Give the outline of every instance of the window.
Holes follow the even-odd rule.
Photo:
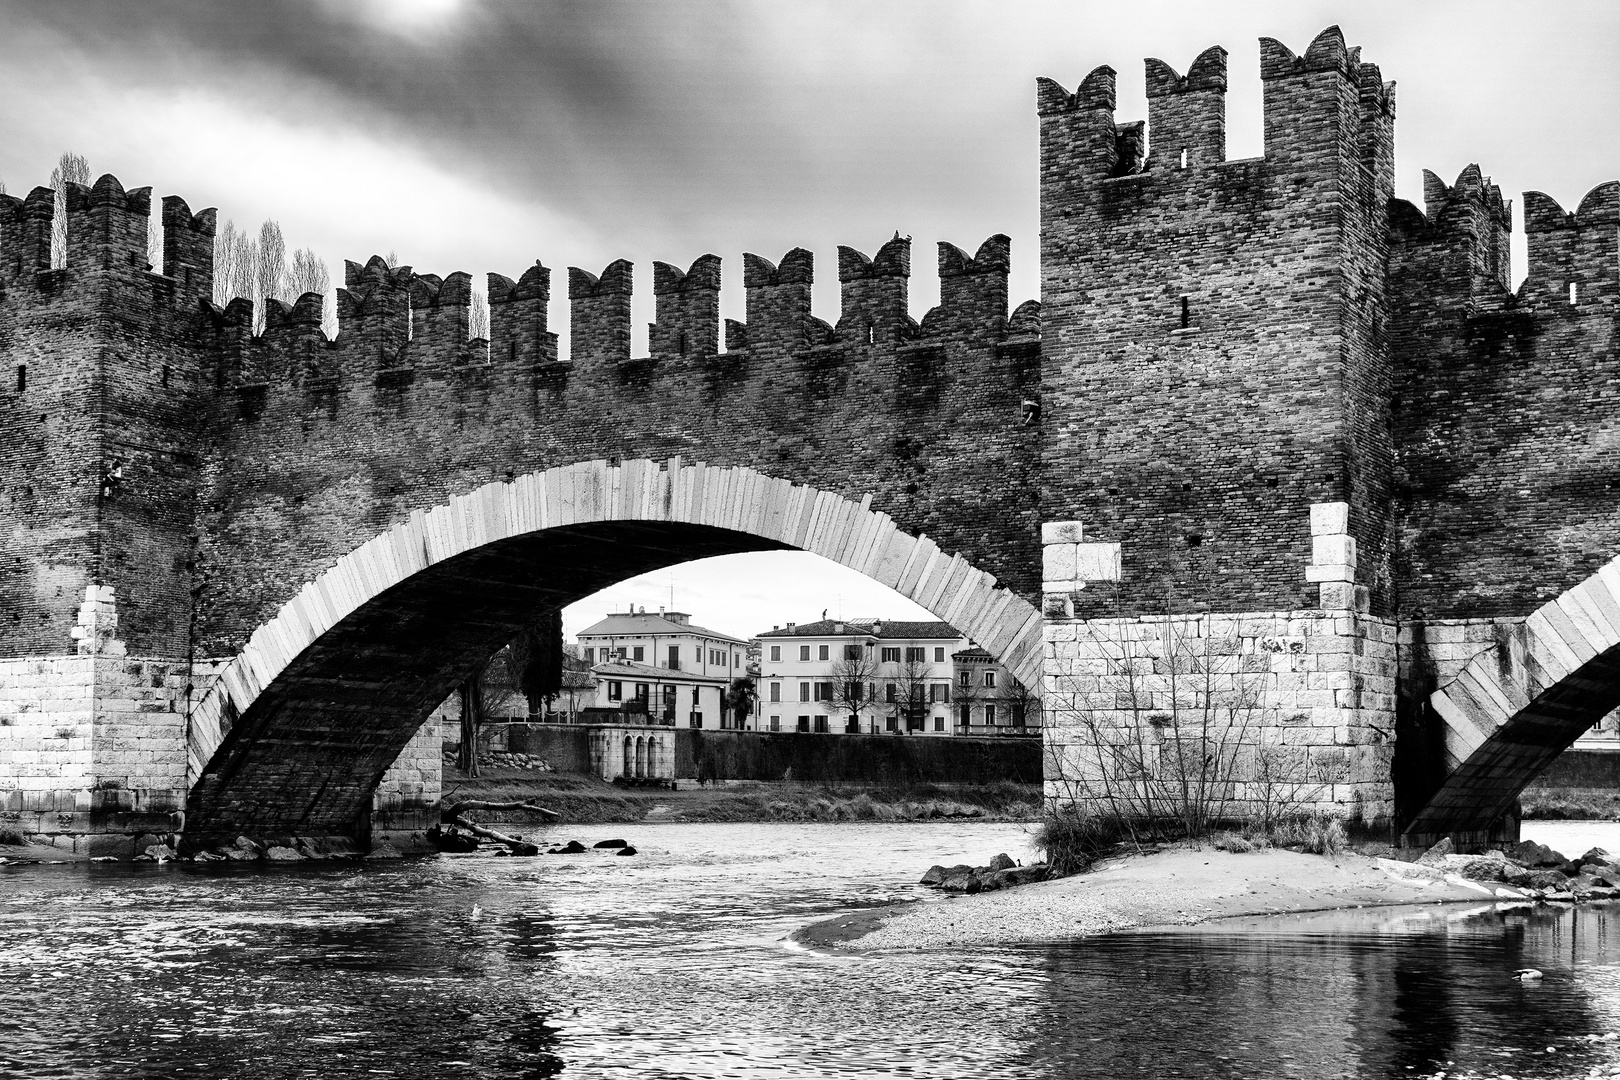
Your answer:
[[[778,703],[781,699],[780,695],[781,685],[779,682],[772,682],[769,686],[769,701]]]
[[[824,715],[816,715],[814,718],[814,726],[813,730],[817,733],[828,733],[828,717]]]
[[[861,647],[857,644],[846,644],[844,651],[844,658],[848,661],[859,661],[861,658]]]
[[[810,661],[810,645],[802,645],[800,648],[800,653],[799,657],[800,661]]]
[[[695,710],[701,706],[700,696],[701,698],[701,687],[694,685],[692,688],[692,705]]]
[[[997,722],[997,710],[995,705],[984,705],[985,726],[995,726]]]
[[[674,645],[668,646],[668,667],[673,670],[680,670],[681,664],[680,665],[679,647]]]
[[[649,685],[644,683],[637,683],[635,689],[636,698],[640,700],[645,701],[649,699]]]
[[[616,648],[616,655],[618,659],[625,659],[628,651],[622,647]]]
[[[921,663],[926,661],[926,649],[921,647],[907,647],[905,659],[909,663]]]
[[[702,665],[704,658],[704,648],[700,645],[694,647],[694,659],[696,663]]]
[[[900,649],[897,647],[883,647],[881,651],[881,662],[888,663],[896,663],[900,662]]]
[[[823,644],[818,647],[818,659],[821,661],[825,661],[829,659],[829,645]]]
[[[771,715],[769,718],[769,731],[777,732],[781,730],[781,719],[780,715]]]
[[[935,683],[930,685],[930,701],[936,703],[949,701],[949,690],[950,688],[948,683]]]
[[[595,652],[594,648],[588,647],[584,649],[584,659],[586,663],[594,663],[595,657]]]
[[[741,655],[733,652],[731,666],[734,668],[738,668],[742,666]]]
[[[886,702],[893,703],[899,701],[897,684],[891,682],[886,684]]]
[[[802,732],[808,732],[810,729],[810,717],[806,715],[797,716],[797,723],[796,730]]]
[[[944,719],[941,715],[934,718],[935,726],[935,731],[940,732],[944,731]]]
[[[831,682],[818,682],[814,684],[814,700],[821,701],[830,701],[834,700],[834,694],[833,689],[835,685]]]
[[[934,661],[937,663],[942,663],[945,659],[945,649],[942,647],[936,647],[935,650]]]
[[[897,718],[893,716],[887,717],[885,726],[887,731],[892,732],[898,731],[898,722]]]
[[[987,688],[992,688],[996,687],[996,673],[993,671],[985,671],[983,679],[983,686]]]
[[[644,648],[639,646],[633,648],[632,660],[636,662],[642,662],[644,659]]]
[[[608,699],[612,701],[620,701],[623,697],[623,685],[621,681],[608,681],[607,686],[607,691]]]
[[[960,725],[965,728],[971,723],[971,704],[963,703],[960,708]]]
[[[799,701],[810,701],[810,694],[811,684],[807,682],[802,682],[799,684],[800,694]]]
[[[773,645],[770,649],[770,658],[772,662],[781,662],[781,647]]]
[[[971,672],[967,670],[963,670],[958,673],[958,683],[960,687],[967,688],[971,686]]]
[[[847,683],[844,688],[845,692],[845,696],[849,701],[857,703],[865,700],[865,686],[860,682],[856,681]]]

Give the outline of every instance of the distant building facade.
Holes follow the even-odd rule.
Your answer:
[[[726,707],[726,694],[734,680],[747,677],[747,641],[693,624],[688,613],[661,610],[650,615],[644,610],[610,614],[577,635],[578,647],[595,683],[593,700],[578,716],[584,722],[599,722],[616,713],[619,719],[640,714],[644,723],[715,729],[736,726]]]
[[[602,721],[604,709],[623,714],[622,722],[636,716],[645,716],[643,722],[657,725],[715,729],[731,726],[724,712],[725,695],[731,680],[723,676],[711,676],[627,661],[611,660],[593,665],[592,674],[596,682],[594,703],[581,716],[588,722]]]
[[[758,635],[761,651],[755,723],[761,730],[875,734],[886,732],[938,736],[954,734],[950,703],[955,676],[952,656],[970,645],[966,638],[948,623],[887,620],[823,620],[811,623],[786,625]]]
[[[1041,698],[1034,688],[1027,687],[985,650],[974,646],[952,654],[956,680],[953,689],[953,708],[959,733],[984,736],[1013,735],[1039,735],[1042,725]]]

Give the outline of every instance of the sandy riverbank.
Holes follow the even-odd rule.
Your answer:
[[[1239,854],[1190,847],[1112,859],[1086,874],[996,891],[864,912],[815,923],[792,934],[794,940],[809,947],[853,950],[916,949],[1056,941],[1086,935],[1153,926],[1184,925],[1230,917],[1384,905],[1519,898],[1525,894],[1500,884],[1482,884],[1410,864],[1355,854],[1327,857],[1276,849]]]

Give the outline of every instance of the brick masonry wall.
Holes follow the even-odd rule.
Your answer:
[[[187,655],[190,632],[191,545],[202,416],[204,349],[213,332],[202,302],[211,289],[212,210],[193,217],[180,199],[164,200],[166,255],[179,278],[151,273],[146,260],[150,189],[125,190],[109,175],[90,188],[69,184],[67,203],[67,265],[51,270],[47,252],[54,193],[41,187],[24,200],[0,196],[0,458],[9,513],[0,531],[7,557],[0,561],[0,655],[51,654],[73,647],[68,635],[82,591],[89,584],[113,586],[122,601],[122,637],[142,655]]]
[[[1520,617],[1587,577],[1616,553],[1620,508],[1615,486],[1620,470],[1620,419],[1614,387],[1620,378],[1620,339],[1617,335],[1620,270],[1613,253],[1620,240],[1620,185],[1604,185],[1589,195],[1572,219],[1543,195],[1525,195],[1531,272],[1516,294],[1505,288],[1507,211],[1499,192],[1471,165],[1451,188],[1429,176],[1427,213],[1397,203],[1391,265],[1392,294],[1391,345],[1400,378],[1396,404],[1402,515],[1399,566],[1403,615],[1415,619]]]
[[[727,352],[713,353],[715,308],[689,295],[718,287],[719,261],[703,260],[689,273],[660,269],[653,357],[631,360],[612,343],[628,339],[628,307],[606,302],[629,288],[626,273],[572,274],[575,356],[560,362],[544,319],[549,273],[538,266],[517,284],[492,276],[492,343],[468,342],[441,328],[445,304],[461,310],[453,284],[371,264],[350,267],[336,343],[320,338],[317,313],[271,309],[264,335],[251,338],[247,306],[233,303],[221,328],[222,394],[206,456],[200,546],[198,648],[211,656],[231,652],[309,578],[408,515],[488,482],[582,460],[676,456],[742,466],[860,498],[865,492],[907,532],[927,534],[1031,599],[1038,588],[1035,464],[1039,428],[1025,424],[1023,401],[1036,396],[1039,316],[1033,304],[1007,316],[1007,238],[994,236],[972,258],[946,244],[940,250],[943,303],[917,324],[905,314],[910,242],[891,240],[873,261],[849,248],[842,253],[843,313],[836,328],[808,314],[810,255],[793,251],[779,267],[747,257],[748,322],[727,322]],[[405,295],[410,294],[416,327],[408,340]]]
[[[1114,122],[1114,71],[1099,67],[1073,95],[1044,79],[1040,89],[1044,393],[1042,509],[1048,520],[1081,519],[1096,539],[1123,543],[1120,601],[1128,614],[1163,608],[1168,590],[1223,611],[1290,609],[1310,602],[1294,569],[1309,559],[1308,540],[1292,527],[1309,504],[1342,500],[1350,505],[1349,531],[1362,552],[1356,583],[1370,588],[1373,611],[1390,613],[1388,362],[1382,350],[1384,210],[1390,187],[1392,100],[1373,65],[1358,63],[1333,28],[1298,58],[1277,42],[1263,41],[1266,147],[1264,159],[1226,161],[1219,124],[1226,81],[1224,52],[1206,52],[1183,79],[1158,61],[1149,61],[1148,158],[1140,160],[1141,129]],[[1201,565],[1197,597],[1186,592],[1194,562]],[[1082,596],[1083,611],[1105,615]]]

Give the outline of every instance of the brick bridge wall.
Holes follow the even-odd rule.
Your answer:
[[[1207,50],[1185,74],[1148,60],[1148,123],[1116,122],[1113,69],[1097,69],[1074,92],[1040,82],[1043,304],[1007,309],[1007,238],[991,237],[974,256],[940,245],[941,304],[918,323],[906,314],[910,242],[896,236],[871,258],[840,248],[841,313],[835,326],[809,313],[812,256],[797,248],[775,264],[745,255],[746,320],[719,320],[719,259],[655,268],[650,357],[629,356],[630,265],[568,272],[573,354],[562,358],[547,325],[548,270],[490,279],[491,342],[466,341],[470,279],[350,263],[339,298],[340,337],[323,338],[316,298],[268,306],[261,335],[245,302],[211,306],[213,213],[165,198],[163,267],[146,266],[147,189],[125,190],[112,178],[67,189],[68,265],[49,266],[53,192],[0,198],[0,480],[9,514],[0,531],[0,656],[84,669],[126,655],[168,664],[227,658],[306,580],[410,514],[486,483],[584,459],[673,458],[739,466],[859,498],[1044,604],[1052,675],[1084,667],[1088,620],[1258,615],[1332,630],[1362,662],[1329,672],[1335,685],[1299,686],[1349,747],[1381,745],[1392,681],[1398,704],[1395,775],[1412,799],[1435,781],[1428,697],[1472,651],[1595,570],[1616,548],[1616,301],[1620,296],[1620,184],[1596,188],[1572,215],[1537,193],[1525,195],[1530,277],[1516,292],[1506,288],[1508,206],[1473,166],[1450,187],[1430,176],[1423,211],[1392,198],[1393,88],[1331,27],[1301,53],[1264,41],[1265,155],[1248,161],[1224,160],[1225,52]],[[0,726],[8,797],[69,814],[62,794],[22,796],[16,754],[73,753],[73,739],[29,721]],[[91,816],[170,799],[167,779],[127,770],[88,790]],[[84,674],[109,739],[123,693]],[[103,605],[117,635],[85,625],[84,604]],[[608,559],[598,536],[558,556]],[[684,532],[670,542],[696,554],[702,538]],[[194,701],[204,680],[193,675],[178,700]]]

